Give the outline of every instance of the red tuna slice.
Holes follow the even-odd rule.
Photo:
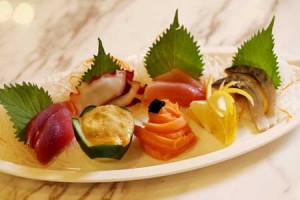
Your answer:
[[[147,86],[145,90],[143,101],[143,103],[147,105],[151,103],[155,98],[162,99],[168,99],[172,102],[174,103],[178,103],[180,107],[188,107],[192,101],[199,100],[204,100],[205,98],[205,92],[199,88],[193,86],[189,84],[184,83],[168,82],[154,81]]]
[[[155,78],[154,77],[154,81],[172,82],[183,83],[185,83],[193,86],[202,90],[204,90],[204,88],[203,84],[200,83],[199,80],[197,80],[186,73],[178,69],[172,69],[172,70]]]
[[[59,153],[63,148],[71,142],[74,137],[74,134],[72,126],[72,117],[74,112],[74,108],[70,102],[65,102],[61,103],[56,103],[51,105],[47,108],[41,112],[29,122],[26,132],[26,140],[28,145],[34,149],[35,149],[38,160],[43,164],[46,164],[51,161],[53,157]]]
[[[47,122],[42,129],[39,137],[36,142],[35,147],[36,154],[38,159],[41,163],[46,164],[51,161],[54,156],[55,156],[65,147],[73,140],[74,136],[72,125],[72,120],[71,122],[72,115],[70,111],[66,108],[62,108],[48,118]]]
[[[64,102],[55,103],[51,105],[50,106],[39,113],[30,121],[27,127],[26,134],[26,142],[31,148],[35,148],[35,144],[37,143],[37,140],[40,136],[40,131],[43,127],[44,125],[47,121],[50,116],[58,111],[59,109],[66,108],[72,113],[74,114],[77,112],[76,111],[72,103],[68,101]]]

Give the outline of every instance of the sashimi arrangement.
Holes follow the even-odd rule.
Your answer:
[[[273,50],[274,44],[272,31],[275,19],[273,18],[269,26],[263,29],[241,45],[233,58],[232,65],[225,69],[224,75],[215,80],[213,73],[204,78],[203,73],[208,67],[204,62],[200,49],[193,37],[184,26],[179,24],[177,10],[173,22],[153,44],[144,58],[144,67],[151,80],[145,84],[141,77],[137,77],[135,72],[130,65],[106,53],[99,38],[98,52],[91,61],[91,64],[79,79],[74,89],[67,94],[68,99],[61,102],[53,102],[52,98],[44,88],[32,83],[13,84],[5,85],[0,91],[0,101],[13,124],[16,139],[28,147],[28,151],[34,150],[37,160],[43,165],[47,166],[72,143],[78,143],[82,151],[91,159],[95,159],[100,162],[108,160],[121,160],[131,147],[132,141],[137,141],[144,153],[155,159],[166,161],[177,157],[194,148],[196,143],[203,139],[190,126],[189,122],[191,118],[225,147],[232,144],[237,136],[240,121],[243,116],[250,116],[247,122],[256,126],[255,132],[262,132],[276,125],[278,120],[277,115],[280,110],[277,104],[278,88],[283,88],[276,55]],[[145,109],[147,114],[142,120],[135,118],[132,114],[132,109]],[[292,116],[287,110],[281,110],[288,117]]]

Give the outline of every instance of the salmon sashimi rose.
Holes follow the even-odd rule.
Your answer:
[[[142,147],[147,154],[154,158],[161,160],[168,160],[178,156],[179,155],[192,147],[197,142],[197,138],[188,125],[186,120],[182,112],[180,111],[177,103],[173,103],[168,100],[160,100],[156,99],[149,105],[149,118],[148,122],[144,122],[143,126],[135,126],[134,134],[139,140]],[[156,102],[164,102],[159,106],[161,107],[158,112],[157,109],[154,113],[151,108],[155,104],[160,104]]]

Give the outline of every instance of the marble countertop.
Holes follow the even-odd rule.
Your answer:
[[[300,26],[299,19],[300,0],[251,0],[247,1],[237,0],[194,0],[186,1],[182,0],[164,1],[154,0],[150,1],[142,0],[78,1],[59,0],[45,1],[31,0],[23,1],[19,0],[5,1],[0,0],[0,87],[5,83],[25,81],[34,81],[49,74],[63,71],[94,54],[97,50],[97,37],[101,38],[107,51],[120,58],[125,58],[130,55],[144,54],[155,38],[171,22],[175,9],[179,9],[180,21],[188,27],[202,47],[220,47],[237,46],[259,29],[266,26],[274,14],[276,18],[274,30],[276,52],[282,57],[291,60],[300,60]],[[242,199],[277,200],[293,200],[300,199],[300,134],[300,126],[283,137],[261,148],[234,159],[208,167],[184,173],[165,177],[136,181],[109,183],[90,183],[84,184],[48,182],[31,180],[0,173],[0,199],[133,199],[207,199],[214,200],[219,199],[238,200]]]

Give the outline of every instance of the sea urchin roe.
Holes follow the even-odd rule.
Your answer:
[[[84,131],[85,136],[89,142],[94,145],[107,144],[123,145],[124,146],[128,144],[130,140],[130,134],[131,130],[127,130],[132,127],[133,120],[132,122],[130,114],[127,110],[116,106],[108,105],[106,106],[96,107],[82,116],[80,119],[80,124],[81,122],[83,133]]]
[[[131,143],[134,129],[134,120],[130,112],[126,108],[118,106],[112,105],[107,105],[103,106],[90,106],[84,109],[82,113],[80,118],[73,118],[73,127],[75,131],[76,140],[77,140],[82,150],[91,158],[97,158],[121,159],[128,149]]]

